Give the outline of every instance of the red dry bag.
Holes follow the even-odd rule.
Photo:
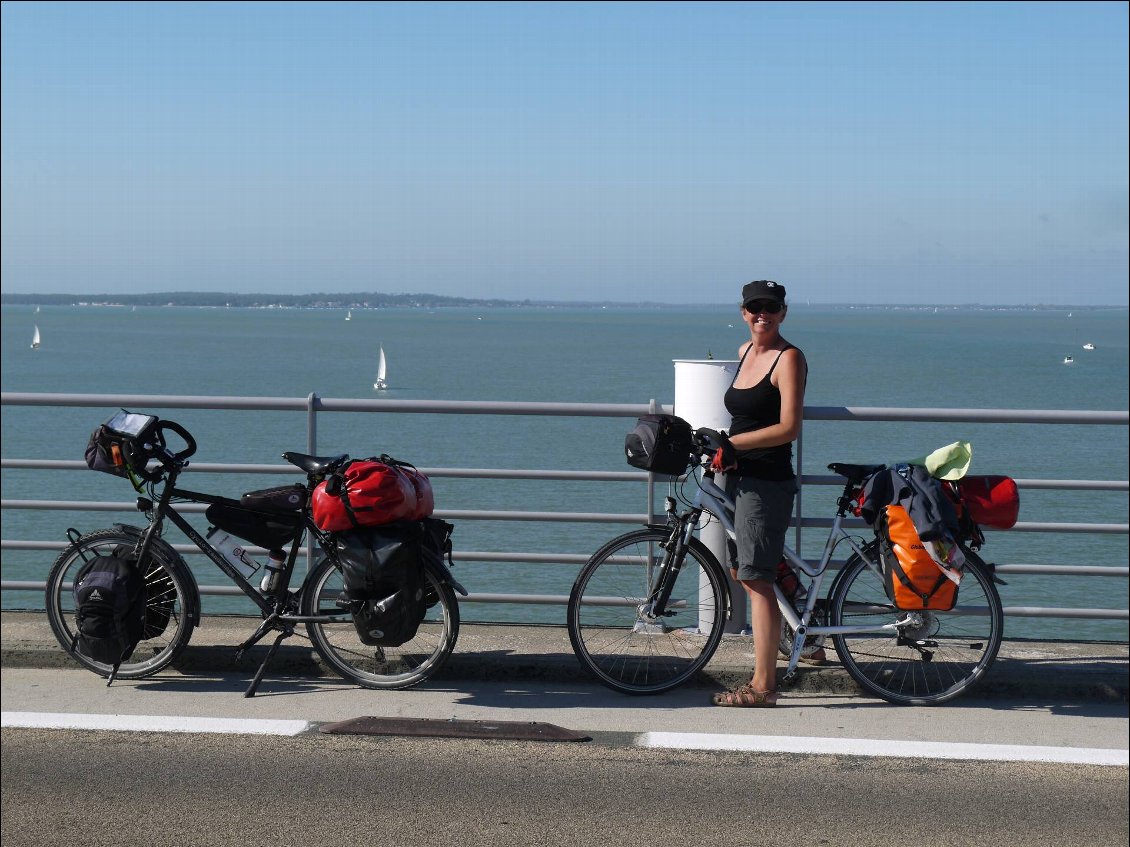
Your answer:
[[[374,526],[412,518],[418,507],[416,489],[405,473],[396,467],[379,461],[365,460],[351,462],[340,475],[336,475],[318,485],[312,494],[311,509],[315,524],[324,531],[339,531],[355,529],[362,526]]]
[[[976,524],[1001,529],[1011,528],[1017,522],[1019,507],[1019,496],[1017,486],[1014,480],[1006,476],[965,476],[955,483],[961,499],[970,517]]]

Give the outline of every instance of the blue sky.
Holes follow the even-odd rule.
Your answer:
[[[787,284],[793,299],[824,302],[1128,304],[1128,5],[1124,3],[129,3],[2,3],[2,281],[7,292],[127,293],[182,290],[287,293],[371,291],[537,299],[730,303],[749,279],[772,278]]]

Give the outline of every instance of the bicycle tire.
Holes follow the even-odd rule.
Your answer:
[[[608,688],[633,696],[663,693],[691,680],[711,659],[720,643],[729,613],[727,582],[717,558],[697,539],[692,539],[672,594],[672,606],[663,620],[646,620],[639,610],[655,587],[660,567],[668,555],[661,545],[672,534],[669,528],[652,527],[627,533],[608,542],[592,556],[577,576],[569,598],[567,624],[572,648],[585,669]],[[655,566],[651,574],[644,565]]]
[[[885,624],[910,615],[914,622],[893,632],[833,635],[833,640],[840,662],[863,690],[897,705],[939,705],[970,691],[984,676],[996,658],[1003,635],[1003,607],[988,567],[971,556],[965,566],[956,605],[952,611],[926,611],[909,613],[897,610],[886,596],[877,561],[868,562],[855,553],[846,562],[833,587],[830,604],[831,625]],[[867,552],[878,555],[873,543]]]
[[[191,578],[179,562],[170,559],[155,545],[144,567],[147,601],[146,627],[141,640],[128,660],[119,666],[115,679],[138,679],[157,673],[177,659],[187,646],[195,626],[192,597],[197,595],[189,582]],[[47,617],[53,633],[62,647],[76,662],[102,677],[110,677],[113,666],[98,662],[77,651],[73,646],[76,632],[73,587],[74,577],[90,558],[100,555],[109,555],[117,545],[135,546],[139,536],[107,527],[84,534],[57,557],[48,574],[45,601]]]
[[[362,642],[352,622],[307,622],[306,627],[312,643],[322,658],[335,672],[365,688],[388,690],[409,688],[423,682],[439,669],[454,650],[460,627],[459,607],[454,591],[431,566],[424,563],[425,593],[434,598],[414,638],[397,647],[367,645]],[[302,600],[302,615],[340,615],[344,610],[335,603],[344,587],[341,572],[328,556],[317,563],[307,581]]]

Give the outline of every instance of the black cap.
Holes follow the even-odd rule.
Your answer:
[[[784,286],[771,280],[756,280],[745,285],[742,290],[742,302],[743,306],[751,301],[762,299],[774,300],[784,303],[786,295],[786,290]]]

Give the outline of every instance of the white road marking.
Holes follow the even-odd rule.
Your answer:
[[[635,746],[654,748],[830,755],[879,756],[911,758],[1062,763],[1130,767],[1130,753],[1124,749],[1032,746],[817,737],[775,736],[706,733],[652,732],[636,735]],[[0,726],[7,728],[72,729],[295,736],[313,729],[317,723],[303,720],[258,720],[197,717],[16,712],[1,712]]]
[[[840,738],[740,735],[697,733],[651,732],[637,736],[636,746],[660,748],[832,755],[879,756],[913,758],[1070,763],[1129,767],[1130,755],[1126,749],[1114,749],[1007,745]]]
[[[127,731],[150,731],[192,733],[214,733],[293,736],[305,732],[314,725],[310,722],[298,720],[256,720],[168,716],[77,714],[22,712],[1,712],[0,727],[64,729],[81,729]]]

